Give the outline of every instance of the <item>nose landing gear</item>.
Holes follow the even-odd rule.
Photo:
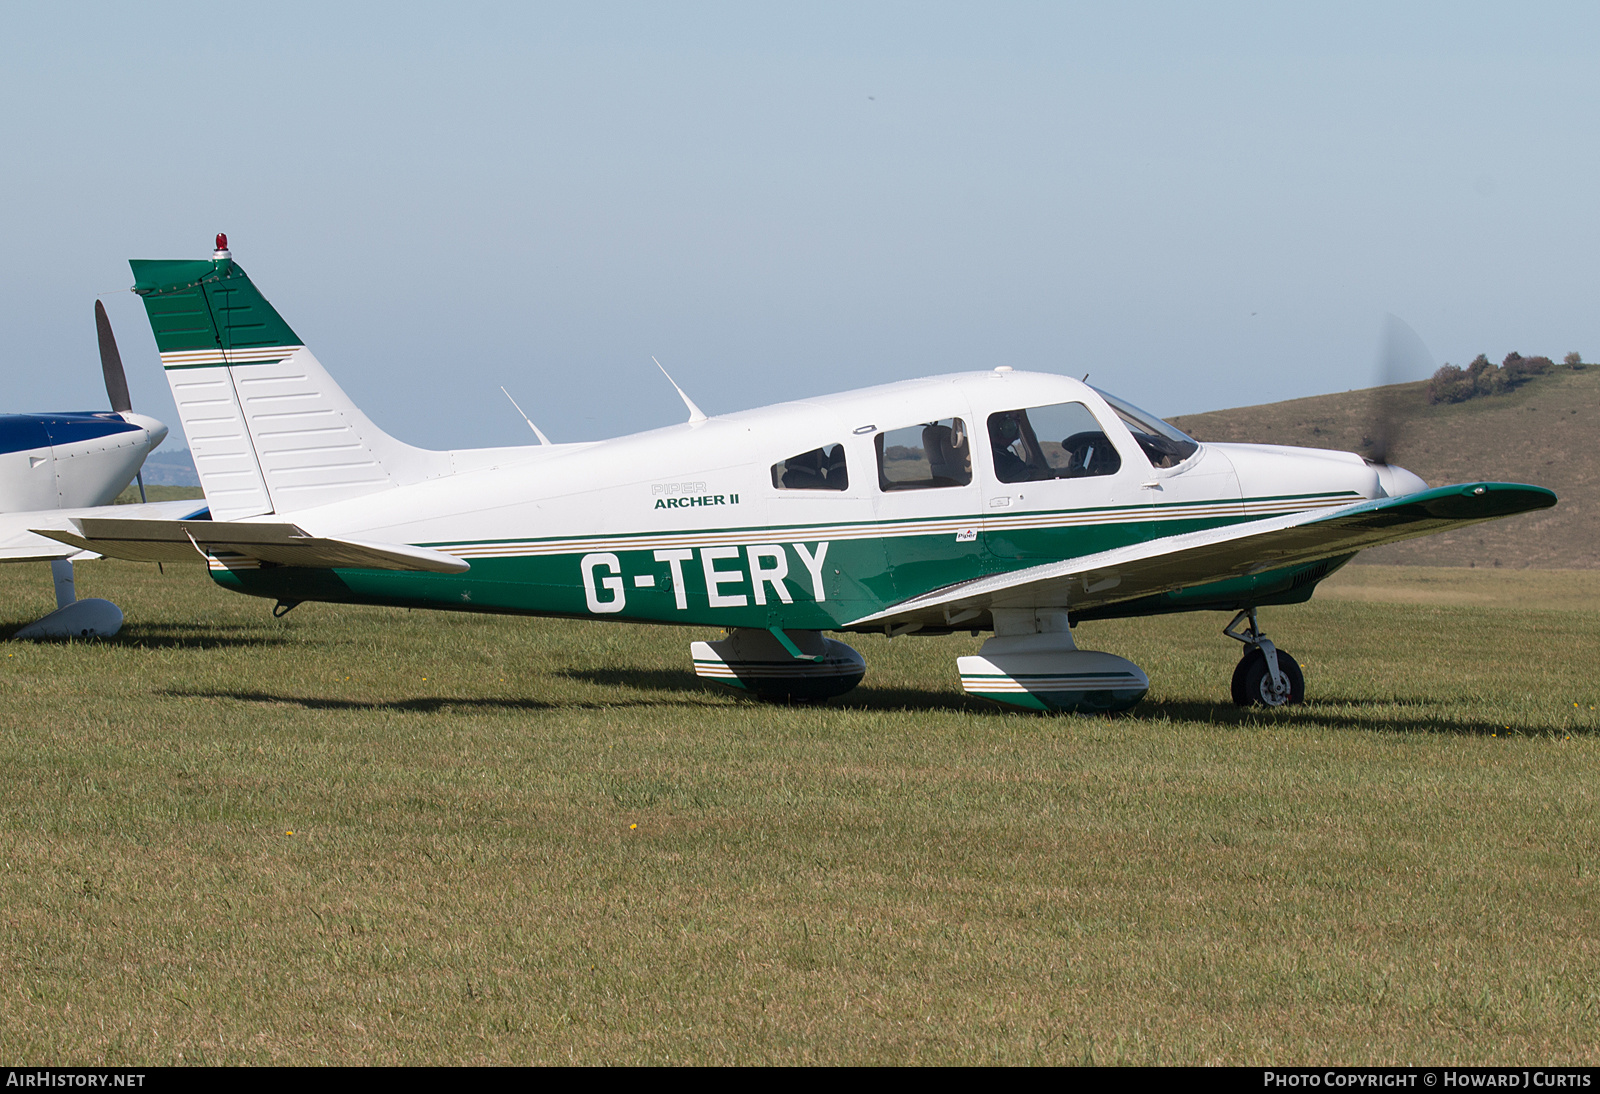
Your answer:
[[[1277,707],[1304,702],[1304,678],[1298,663],[1288,653],[1279,650],[1260,631],[1255,608],[1250,608],[1239,612],[1224,630],[1223,634],[1244,644],[1245,652],[1233,674],[1231,686],[1233,702],[1240,707],[1257,706]],[[1248,627],[1242,632],[1238,630],[1240,624],[1248,619]]]

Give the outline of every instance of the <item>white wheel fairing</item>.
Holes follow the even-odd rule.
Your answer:
[[[692,643],[691,652],[697,676],[770,702],[816,702],[841,695],[853,689],[864,676],[866,667],[861,655],[850,646],[815,632],[788,632],[788,637],[806,657],[796,658],[769,632],[740,628],[721,641]]]
[[[1112,654],[1083,650],[1048,651],[965,656],[957,659],[963,687],[969,694],[1025,709],[1073,713],[1105,713],[1128,709],[1141,700],[1149,689],[1149,678],[1136,664]]]
[[[19,640],[32,640],[109,638],[119,631],[124,619],[122,611],[110,601],[97,598],[76,600],[16,632],[12,637]]]

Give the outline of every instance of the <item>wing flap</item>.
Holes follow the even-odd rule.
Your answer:
[[[137,561],[194,562],[214,557],[236,556],[279,565],[310,568],[348,568],[458,573],[466,572],[471,564],[443,552],[407,544],[394,544],[312,536],[293,523],[276,523],[110,519],[89,517],[71,520],[72,530],[38,529],[40,535],[107,556]]]
[[[1159,539],[1101,553],[968,581],[913,598],[848,625],[946,624],[954,613],[995,608],[1062,607],[1079,611],[1347,555],[1366,548],[1555,505],[1555,493],[1540,487],[1506,483],[1474,483],[1445,487],[1328,510],[1316,510]]]

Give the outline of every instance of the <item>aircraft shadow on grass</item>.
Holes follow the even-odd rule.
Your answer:
[[[231,627],[208,624],[166,622],[155,624],[137,624],[123,626],[112,644],[119,648],[204,650],[230,648],[265,648],[286,645],[292,640],[288,637],[263,632],[253,627]],[[32,624],[9,621],[0,624],[0,641],[10,639],[18,629],[24,629]]]
[[[1257,708],[1240,708],[1227,701],[1148,699],[1132,710],[1097,716],[1125,723],[1184,721],[1229,726],[1260,725],[1357,729],[1389,733],[1422,732],[1468,736],[1487,736],[1507,732],[1504,722],[1481,721],[1465,722],[1431,717],[1424,712],[1384,714],[1376,710],[1403,705],[1403,701],[1333,698],[1305,703],[1286,711]],[[817,707],[823,710],[901,710],[929,713],[950,713],[1026,717],[1030,716],[954,692],[866,685]],[[716,696],[699,678],[684,672],[657,670],[602,669],[566,672],[567,677],[601,686]],[[1376,708],[1372,714],[1353,712],[1349,709]]]
[[[1375,711],[1370,714],[1350,712],[1349,708],[1381,708],[1405,705],[1403,699],[1392,702],[1364,699],[1308,701],[1288,710],[1238,708],[1227,702],[1208,702],[1188,700],[1147,700],[1135,710],[1111,716],[1126,722],[1185,721],[1228,726],[1282,727],[1292,731],[1300,728],[1353,729],[1379,733],[1423,733],[1469,737],[1505,734],[1508,728],[1502,721],[1461,721],[1431,716],[1423,712],[1386,714]],[[1543,733],[1549,731],[1544,727],[1515,727],[1521,732]]]
[[[1287,711],[1237,707],[1227,701],[1148,699],[1135,710],[1098,716],[1124,723],[1183,721],[1227,726],[1268,725],[1312,728],[1355,729],[1388,733],[1421,732],[1467,736],[1487,736],[1507,731],[1501,722],[1463,722],[1432,717],[1424,713],[1353,713],[1350,708],[1393,708],[1397,703],[1368,699],[1335,699],[1312,701]],[[975,698],[950,692],[900,687],[875,687],[867,685],[818,706],[820,710],[859,711],[901,710],[928,713],[950,713],[1028,717]],[[610,688],[619,687],[676,694],[687,700],[692,696],[711,697],[728,693],[710,690],[698,677],[677,670],[610,669],[566,671],[568,678]]]
[[[682,670],[602,668],[590,670],[567,670],[560,674],[569,679],[606,688],[622,687],[645,691],[680,694],[685,696],[708,697],[718,693],[698,677]]]
[[[838,710],[913,710],[926,712],[997,713],[997,707],[962,695],[919,689],[873,687],[869,685],[855,689],[847,695],[818,705],[815,709]],[[730,698],[733,693],[708,684],[698,676],[680,670],[652,670],[605,668],[590,670],[572,670],[561,674],[570,679],[608,688],[620,687],[688,696]],[[775,709],[782,709],[783,704],[773,704]]]
[[[602,702],[575,700],[558,701],[502,696],[427,696],[390,700],[363,700],[258,691],[162,689],[156,694],[173,699],[222,699],[266,705],[296,706],[304,709],[354,712],[549,711],[690,706],[721,707],[728,693],[711,689],[693,674],[668,670],[598,669],[564,672],[566,678],[602,687],[631,689],[654,697],[614,697]],[[1507,727],[1501,722],[1463,722],[1431,717],[1424,713],[1362,714],[1360,708],[1383,708],[1392,704],[1366,699],[1308,702],[1289,711],[1239,709],[1227,701],[1148,700],[1135,710],[1096,716],[1129,726],[1164,721],[1205,723],[1222,727],[1251,726],[1296,729],[1353,729],[1386,734],[1416,732],[1473,737],[1506,733]],[[897,711],[1019,717],[1029,716],[956,693],[906,688],[866,688],[808,709],[823,711]],[[216,644],[214,638],[196,639],[194,645]],[[1035,715],[1043,726],[1054,719]],[[776,703],[767,709],[782,710]]]
[[[156,693],[166,698],[224,700],[275,706],[293,706],[308,710],[351,712],[390,712],[439,713],[452,709],[491,711],[533,711],[626,705],[557,703],[515,697],[461,697],[427,696],[396,700],[357,700],[250,691],[163,689]]]
[[[229,648],[265,648],[285,646],[295,641],[291,636],[265,632],[258,626],[231,627],[224,625],[176,622],[126,625],[115,641],[115,646],[143,649],[166,649],[207,650]]]

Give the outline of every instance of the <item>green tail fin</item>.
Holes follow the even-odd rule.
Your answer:
[[[219,350],[226,356],[237,350],[258,351],[250,356],[260,361],[259,351],[280,347],[293,350],[303,343],[234,261],[229,257],[204,261],[182,260],[133,260],[131,264],[135,278],[134,292],[143,298],[165,368],[221,363],[203,359]]]

